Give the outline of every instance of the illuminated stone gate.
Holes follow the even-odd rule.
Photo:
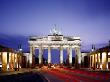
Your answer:
[[[51,64],[51,59],[52,61],[51,56],[51,49],[58,48],[56,49],[60,49],[60,64],[63,64],[63,49],[67,49],[67,51],[69,63],[70,67],[72,64],[72,49],[76,50],[75,51],[75,67],[78,68],[80,67],[81,61],[81,53],[80,49],[81,43],[80,37],[66,36],[61,35],[61,32],[57,30],[55,29],[57,28],[54,28],[51,30],[50,31],[51,34],[47,36],[39,37],[34,36],[30,37],[28,42],[30,47],[30,51],[29,62],[31,67],[33,64],[33,58],[35,54],[35,49],[39,49],[39,65],[43,63],[42,60],[43,55],[43,51],[44,49],[48,49],[48,64]]]

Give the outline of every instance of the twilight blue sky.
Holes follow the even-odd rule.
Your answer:
[[[28,49],[28,45],[27,40],[28,40],[28,36],[36,35],[38,36],[47,35],[49,34],[49,30],[56,24],[59,29],[61,29],[62,33],[63,34],[69,36],[80,36],[82,41],[82,48],[83,50],[87,50],[91,48],[91,44],[95,44],[99,46],[98,47],[108,43],[108,40],[110,40],[110,0],[0,0],[0,44],[15,48],[17,49],[18,44],[22,43],[22,47],[26,50]]]

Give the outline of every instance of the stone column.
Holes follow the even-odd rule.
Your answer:
[[[81,54],[80,47],[75,47],[75,55],[76,53],[75,58],[75,68],[80,68],[81,64]]]
[[[97,54],[97,68],[99,68],[99,64],[98,66],[99,62],[98,57],[98,52]]]
[[[94,69],[96,69],[96,57],[94,53]]]
[[[69,64],[72,65],[72,47],[70,45],[69,50],[70,53],[69,54]]]
[[[106,69],[108,69],[108,52],[106,52]]]
[[[100,53],[98,51],[98,68],[100,68]]]
[[[29,60],[30,68],[32,65],[32,47],[30,47],[30,51]]]
[[[93,53],[91,56],[91,67],[93,67],[93,60],[94,62],[93,57]]]
[[[51,64],[51,49],[49,45],[48,48],[48,64]]]
[[[43,64],[42,63],[42,55],[43,55],[42,51],[42,47],[40,45],[39,48],[39,65]]]
[[[102,70],[102,52],[100,52],[100,67]]]
[[[60,64],[63,64],[63,46],[60,46]]]
[[[14,68],[17,68],[17,53],[14,53],[14,60],[15,64],[14,62]]]
[[[93,67],[94,59],[94,57],[92,53],[91,55],[91,67]]]
[[[7,52],[2,52],[2,71],[7,71]]]
[[[35,48],[34,47],[30,47],[30,51],[29,60],[30,67],[32,67],[33,63],[33,59],[34,51]]]
[[[90,57],[90,63],[89,68],[91,68],[91,54]]]

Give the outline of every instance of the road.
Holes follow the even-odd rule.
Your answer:
[[[45,77],[40,74],[39,73],[38,71],[34,72],[36,71],[31,71],[29,72],[17,72],[13,73],[15,72],[10,72],[9,74],[9,72],[4,74],[0,74],[0,82],[49,82]]]
[[[50,82],[110,82],[110,73],[105,74],[107,73],[98,73],[90,72],[82,70],[73,70],[61,68],[57,68],[53,69],[43,69],[41,70],[42,72],[41,71],[42,75],[45,75],[43,76],[50,80]]]
[[[39,73],[41,74],[47,79],[48,79],[49,82],[66,82],[53,74],[51,74],[43,71]]]
[[[63,68],[55,67],[57,68],[47,68],[43,67],[45,68],[33,69],[25,69],[18,72],[13,72],[0,74],[0,82],[28,82],[26,81],[31,82],[110,82],[110,73],[102,73],[98,72],[97,74],[97,72],[93,72],[82,70],[75,69]]]

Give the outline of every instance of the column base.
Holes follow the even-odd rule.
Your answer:
[[[43,67],[43,64],[39,64],[39,68]]]
[[[32,64],[29,64],[29,68],[32,68]]]
[[[58,65],[62,66],[65,64],[61,63]]]
[[[63,68],[64,64],[62,63],[63,64],[59,64],[60,68]]]
[[[51,68],[52,64],[50,63],[48,63],[48,68]]]
[[[72,68],[73,67],[72,64],[68,64],[68,68]]]
[[[81,68],[81,64],[76,64],[75,67],[75,69],[80,69]]]

